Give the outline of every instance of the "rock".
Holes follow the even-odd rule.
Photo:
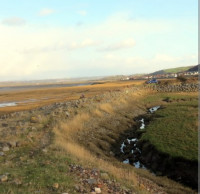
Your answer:
[[[54,183],[53,186],[54,189],[58,189],[59,188],[59,184],[58,183]]]
[[[12,126],[11,128],[10,126],[10,130],[15,131],[17,130],[17,128]]]
[[[37,115],[37,118],[39,122],[42,122],[42,116],[41,115]]]
[[[96,194],[101,193],[101,189],[97,187],[95,187],[95,192],[98,193]]]
[[[29,138],[34,137],[34,132],[29,132],[28,135]]]
[[[41,150],[45,153],[47,153],[47,149],[45,148]]]
[[[145,190],[145,188],[144,184],[140,184],[139,187],[144,190]]]
[[[16,147],[17,146],[17,142],[15,141],[11,141],[8,143],[10,146],[11,147]]]
[[[95,179],[87,179],[88,184],[92,185],[97,184],[97,180]]]
[[[36,129],[36,127],[32,126],[31,129],[33,131],[37,130]]]
[[[0,152],[0,156],[4,156],[4,152]]]
[[[99,183],[97,185],[98,188],[102,188],[103,186],[103,184]]]
[[[65,114],[68,118],[70,116],[69,112],[66,111]]]
[[[10,150],[8,146],[4,146],[6,147],[3,147],[2,151],[5,152],[9,151]]]
[[[37,117],[33,116],[32,116],[30,120],[31,123],[38,123],[39,121],[39,119]]]
[[[75,189],[78,193],[80,190],[80,189],[79,185],[75,185]]]
[[[79,187],[79,192],[82,193],[87,193],[87,191],[81,184]]]
[[[18,159],[20,159],[20,161],[25,161],[27,159],[26,156],[22,156]]]
[[[17,142],[16,143],[16,147],[19,147],[23,145],[23,143],[19,141]]]
[[[21,185],[22,183],[22,181],[18,179],[15,179],[14,182],[16,185]]]
[[[6,123],[2,123],[2,127],[8,127],[8,124]]]
[[[103,179],[107,179],[105,180],[109,179],[109,177],[107,173],[101,173],[101,178]]]
[[[6,182],[8,180],[8,176],[6,175],[1,175],[0,178],[1,182]]]

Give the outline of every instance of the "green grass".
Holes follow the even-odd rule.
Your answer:
[[[72,176],[68,174],[68,166],[72,161],[64,154],[58,152],[60,151],[52,150],[48,151],[47,153],[43,153],[43,151],[37,151],[32,155],[32,147],[25,147],[23,148],[19,148],[15,150],[11,150],[7,156],[0,158],[0,175],[7,173],[9,173],[8,177],[8,181],[0,184],[0,193],[12,193],[16,194],[21,193],[25,194],[32,193],[61,193],[68,192],[73,193],[74,180]],[[20,186],[14,183],[17,178],[19,180],[23,183]],[[54,190],[53,185],[54,183],[59,183],[59,188]]]
[[[153,74],[157,75],[155,74],[161,74],[165,73],[163,74],[172,73],[177,73],[186,71],[193,67],[194,66],[188,66],[184,67],[180,67],[167,69],[160,70],[153,73]]]
[[[155,116],[154,120],[148,125],[146,129],[146,133],[143,134],[142,139],[147,140],[156,147],[156,149],[160,151],[168,154],[174,157],[181,157],[190,160],[198,160],[198,100],[197,96],[193,95],[169,94],[155,94],[154,96],[150,96],[144,100],[148,105],[153,104],[156,102],[164,105],[166,107],[157,111],[154,116]],[[172,103],[167,103],[163,104],[163,100],[167,98],[170,99]]]
[[[163,70],[167,73],[176,73],[184,71],[186,71],[192,67],[193,66],[188,66],[186,67],[181,67],[168,69]]]

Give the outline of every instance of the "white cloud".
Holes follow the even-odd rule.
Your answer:
[[[156,54],[155,58],[155,62],[172,62],[177,61],[182,59],[179,57],[175,57],[164,54]]]
[[[82,16],[86,16],[87,15],[87,11],[85,10],[81,10],[77,12],[78,14]]]
[[[96,46],[100,44],[98,41],[94,41],[94,40],[87,38],[89,39],[85,39],[79,42],[75,41],[70,43],[67,48],[69,49],[67,50],[71,50],[83,48]]]
[[[76,23],[76,26],[80,26],[79,27],[84,25],[85,24],[81,21],[80,21]]]
[[[191,46],[188,46],[187,39],[183,37],[180,42],[172,42],[174,47],[169,47],[167,39],[171,30],[174,36],[178,29],[184,33],[178,21],[166,22],[158,20],[150,20],[130,21],[121,15],[116,15],[108,18],[100,23],[90,25],[86,24],[79,28],[71,26],[60,27],[48,26],[39,26],[32,24],[13,29],[10,27],[0,24],[0,30],[1,34],[0,39],[0,80],[7,79],[36,79],[58,77],[65,77],[114,74],[126,74],[150,72],[170,67],[192,65],[197,64],[196,51],[190,50]],[[103,49],[108,52],[97,52]],[[185,47],[187,50],[178,51]],[[193,41],[189,38],[189,42]],[[171,49],[165,49],[166,47]],[[113,52],[115,50],[118,52]]]
[[[122,49],[131,48],[135,46],[135,41],[131,38],[126,40],[125,40],[118,43],[116,43],[110,44],[110,45],[100,49],[100,51],[113,51]]]
[[[195,60],[194,58],[189,55],[176,57],[169,55],[161,54],[157,54],[151,57],[131,56],[126,57],[126,56],[115,54],[108,54],[104,55],[103,60],[96,60],[96,62],[95,62],[97,66],[101,66],[100,65],[104,67],[106,71],[111,70],[115,71],[115,74],[124,74],[145,73],[149,73],[160,70],[170,68],[186,66],[195,65],[198,63],[197,56]],[[161,57],[161,56],[165,56],[166,57]]]
[[[2,24],[12,26],[21,26],[26,24],[26,22],[23,18],[15,17],[11,17],[13,18],[8,18],[3,20],[2,23]]]
[[[98,46],[96,45],[100,44],[100,43],[91,39],[83,39],[85,40],[77,41],[61,42],[53,43],[43,46],[41,46],[27,47],[21,50],[19,50],[19,53],[29,54],[36,53],[46,53],[55,51],[59,51],[63,50],[72,51],[78,49],[83,49],[89,47]]]
[[[50,15],[56,12],[55,11],[55,10],[47,8],[42,9],[39,13],[40,16],[45,16]]]

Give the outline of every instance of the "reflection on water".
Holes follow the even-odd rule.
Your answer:
[[[17,103],[15,102],[7,102],[3,103],[0,103],[0,108],[3,107],[16,106],[17,106]]]
[[[138,147],[137,145],[138,139],[136,138],[132,138],[130,139],[128,138],[121,144],[120,149],[121,152],[125,157],[128,156],[128,158],[124,160],[123,161],[124,164],[130,164],[134,166],[136,168],[141,168],[146,169],[146,168],[140,161],[141,151]],[[145,121],[143,117],[140,121],[139,119],[140,124],[139,129],[145,129]],[[156,112],[160,107],[161,106],[156,106],[149,109],[149,112],[152,113]],[[133,160],[135,161],[130,163],[129,162]],[[130,143],[133,142],[133,144]]]
[[[3,91],[11,91],[22,90],[33,89],[46,88],[50,88],[65,87],[70,87],[81,86],[85,86],[92,85],[92,83],[76,83],[72,84],[51,84],[41,85],[43,84],[39,85],[29,85],[17,86],[1,87],[0,88],[0,92]]]
[[[160,107],[161,106],[157,106],[153,107],[149,109],[150,113],[153,113],[157,111]]]
[[[29,103],[38,101],[35,99],[28,99],[28,100],[13,102],[3,102],[1,103],[0,101],[0,108],[6,107],[17,106],[18,104]]]
[[[26,100],[17,102],[17,104],[21,103],[19,104],[25,103],[34,102],[38,101],[35,99],[30,99]]]

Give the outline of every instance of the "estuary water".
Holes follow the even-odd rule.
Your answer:
[[[75,83],[71,84],[51,84],[35,85],[28,85],[16,86],[0,87],[0,92],[3,91],[1,92],[8,91],[16,91],[20,90],[35,89],[50,88],[66,87],[84,86],[92,85],[94,83]]]

